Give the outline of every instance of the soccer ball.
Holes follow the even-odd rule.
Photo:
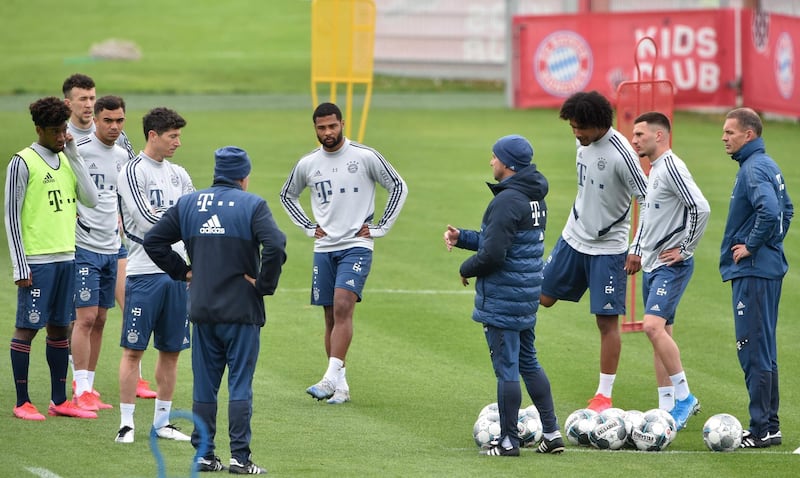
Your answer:
[[[656,414],[662,417],[668,424],[672,432],[670,435],[670,441],[674,440],[674,439],[677,434],[677,427],[676,423],[674,419],[670,413],[660,408],[655,408],[657,409],[652,409],[645,412],[646,415],[651,413]]]
[[[478,416],[479,418],[485,416],[489,417],[492,421],[499,421],[499,411],[498,404],[495,402],[487,405],[482,408]]]
[[[721,413],[712,416],[706,421],[703,427],[703,439],[707,447],[713,451],[733,451],[740,447],[743,430],[741,424],[737,418],[727,413]]]
[[[564,427],[569,442],[576,445],[588,446],[590,443],[589,438],[589,434],[594,427],[594,418],[599,414],[591,409],[584,408],[572,412],[566,419]]]
[[[519,437],[524,447],[538,443],[541,439],[543,434],[542,426],[538,411],[535,407],[532,405],[524,409],[519,409],[518,420],[518,427]]]
[[[666,448],[671,442],[675,435],[674,422],[667,419],[664,415],[663,410],[654,409],[644,413],[642,424],[638,427],[631,430],[631,438],[638,449],[644,451],[660,451]]]
[[[500,439],[501,433],[501,426],[498,420],[492,420],[488,415],[478,417],[473,427],[473,437],[477,446],[481,448],[488,448],[491,441]]]
[[[625,423],[628,435],[627,436],[626,444],[631,447],[636,448],[636,446],[631,436],[633,429],[641,427],[644,422],[644,413],[638,410],[629,410],[624,413],[623,419]]]
[[[524,412],[524,413],[530,417],[535,418],[540,420],[540,415],[535,405],[531,405],[527,407],[523,409],[522,408],[520,413]]]
[[[611,413],[608,417],[602,413],[594,418],[594,427],[589,434],[589,441],[595,447],[601,449],[618,450],[625,444],[628,435],[624,419]]]
[[[617,408],[612,407],[604,410],[599,414],[607,418],[615,417],[624,418],[626,412],[623,409]]]

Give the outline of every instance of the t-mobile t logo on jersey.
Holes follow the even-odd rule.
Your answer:
[[[150,192],[150,201],[151,205],[157,208],[163,207],[163,197],[164,197],[162,189],[151,189]]]
[[[540,220],[546,216],[546,209],[541,208],[541,205],[539,201],[530,201],[531,215],[533,222],[534,227],[540,227]]]
[[[208,211],[208,207],[213,201],[214,197],[214,193],[202,193],[198,195],[197,206],[199,207],[198,211],[204,212]]]
[[[61,191],[59,190],[48,190],[49,205],[53,206],[54,212],[60,212],[63,210],[62,206],[64,202]],[[69,203],[69,201],[66,202]]]
[[[314,183],[314,188],[318,196],[323,204],[327,204],[331,195],[333,191],[331,187],[331,180],[327,180]]]
[[[578,162],[577,165],[578,185],[582,187],[585,183],[587,166],[585,164]]]

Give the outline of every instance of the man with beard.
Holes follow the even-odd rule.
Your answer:
[[[353,314],[356,302],[362,301],[362,293],[372,262],[373,239],[386,235],[398,217],[408,194],[406,183],[387,160],[375,150],[352,141],[343,135],[344,122],[340,108],[333,103],[322,103],[315,110],[312,117],[320,147],[300,159],[291,172],[280,193],[280,199],[291,220],[315,240],[311,297],[311,304],[322,306],[324,310],[325,328],[324,342],[328,361],[328,367],[321,380],[305,391],[318,400],[327,399],[328,404],[340,404],[351,400],[345,373],[345,360],[353,335]],[[374,221],[374,198],[377,183],[388,191],[388,199],[380,221]],[[299,196],[307,186],[311,191],[310,198],[314,219],[309,218],[299,202]]]

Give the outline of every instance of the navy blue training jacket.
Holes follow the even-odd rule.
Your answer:
[[[497,184],[486,183],[494,195],[484,214],[480,231],[460,230],[457,247],[477,251],[460,266],[460,275],[465,278],[476,277],[475,305],[472,318],[477,322],[511,330],[525,330],[535,325],[543,274],[544,233],[546,224],[546,205],[544,199],[548,191],[547,179],[532,164]]]
[[[723,281],[749,276],[770,279],[781,279],[789,268],[783,249],[783,242],[793,216],[793,206],[785,186],[785,182],[778,166],[766,153],[763,138],[758,138],[746,144],[731,157],[740,164],[731,196],[728,216],[722,241],[720,255],[720,271]],[[731,248],[737,244],[745,244],[751,255],[734,264]]]
[[[274,294],[286,256],[285,249],[286,239],[284,233],[279,229],[265,200],[259,196],[243,191],[236,182],[217,177],[210,188],[182,196],[145,235],[144,248],[155,264],[176,280],[185,280],[186,274],[191,269],[189,317],[193,323],[235,323],[264,325],[266,319],[263,296]],[[191,266],[187,265],[181,256],[171,249],[171,244],[180,240],[184,242]],[[255,287],[244,278],[244,273],[256,279]]]

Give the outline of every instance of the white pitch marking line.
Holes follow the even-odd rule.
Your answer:
[[[428,290],[430,289],[420,290],[394,289],[371,289],[367,288],[364,292],[367,294],[371,294],[375,293],[380,294],[391,294],[422,295],[470,295],[474,294],[474,289],[460,290]],[[294,293],[309,293],[309,289],[283,289],[279,288],[277,292]]]
[[[26,469],[33,474],[42,478],[61,478],[60,476],[46,469],[42,468],[38,468],[26,467]]]

